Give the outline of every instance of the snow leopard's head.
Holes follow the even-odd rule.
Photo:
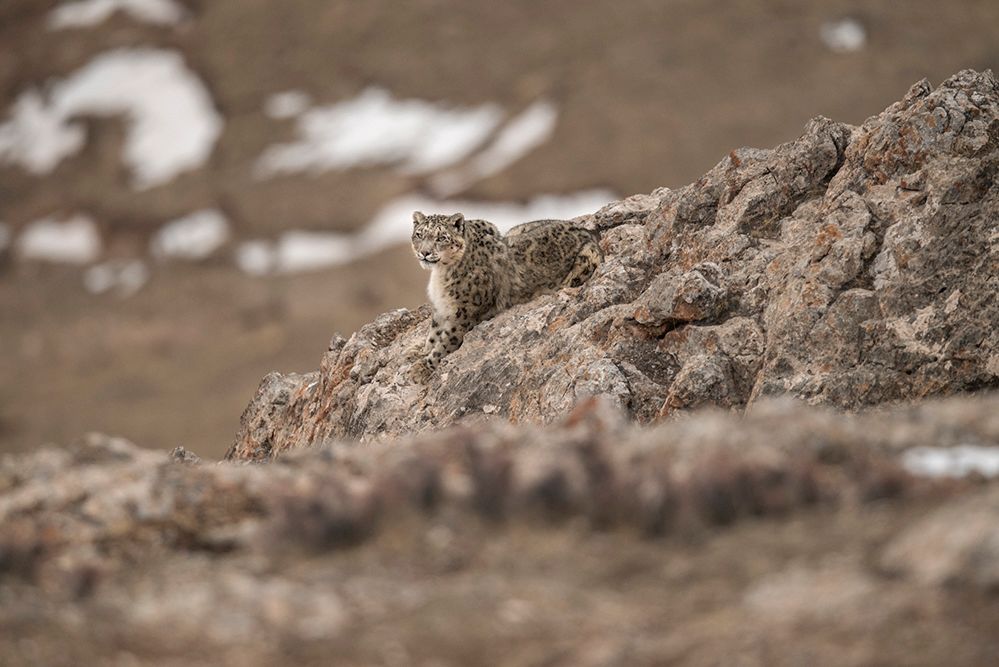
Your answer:
[[[431,269],[438,265],[447,265],[460,261],[464,254],[466,241],[464,236],[465,220],[463,214],[443,215],[439,214],[425,215],[418,211],[413,214],[412,248],[422,267],[426,269]]]

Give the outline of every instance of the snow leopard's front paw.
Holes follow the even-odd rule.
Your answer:
[[[427,357],[423,357],[413,362],[409,372],[409,377],[410,381],[416,384],[426,384],[432,376],[435,370]]]

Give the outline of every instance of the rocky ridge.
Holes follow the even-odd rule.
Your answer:
[[[925,80],[914,85],[901,100],[857,128],[817,117],[798,139],[771,150],[737,149],[698,181],[680,190],[663,189],[610,204],[579,223],[600,232],[606,260],[593,278],[577,291],[564,290],[512,309],[476,327],[426,387],[408,382],[406,370],[426,335],[428,310],[388,312],[348,338],[334,337],[316,373],[267,376],[246,411],[228,460],[265,460],[291,448],[343,440],[398,436],[482,418],[546,424],[590,395],[606,396],[638,423],[650,423],[703,404],[742,409],[771,394],[788,394],[811,403],[851,408],[999,386],[999,305],[995,302],[999,284],[999,187],[999,85],[992,73],[965,70],[934,89]]]
[[[92,435],[71,448],[6,459],[0,465],[0,651],[7,664],[329,664],[456,664],[717,664],[738,653],[745,664],[984,664],[995,654],[997,565],[996,488],[980,479],[923,479],[907,471],[899,456],[917,447],[999,443],[999,398],[959,398],[854,416],[786,401],[762,401],[743,416],[708,410],[652,428],[636,426],[604,399],[587,400],[562,422],[544,427],[495,423],[386,442],[316,448],[288,454],[265,466],[202,462],[188,451],[145,451],[121,439]]]

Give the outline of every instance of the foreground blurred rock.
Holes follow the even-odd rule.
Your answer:
[[[0,654],[5,665],[157,664],[196,665],[546,664],[555,665],[658,664],[778,664],[990,664],[999,614],[992,588],[999,565],[994,526],[999,519],[993,488],[975,481],[913,478],[900,463],[904,453],[917,446],[999,445],[999,397],[956,399],[852,416],[785,401],[759,403],[744,417],[721,411],[697,413],[651,429],[630,424],[608,401],[589,399],[560,423],[543,427],[493,423],[393,441],[312,449],[282,457],[266,466],[203,463],[188,452],[153,452],[112,437],[92,436],[70,450],[46,450],[0,462]],[[969,509],[982,530],[961,530],[961,515]]]
[[[426,388],[406,381],[409,358],[426,336],[428,311],[387,313],[346,340],[336,336],[316,373],[267,376],[244,415],[240,431],[227,459],[264,460],[286,449],[331,441],[416,432],[490,414],[516,422],[551,422],[589,394],[606,395],[638,422],[647,423],[682,410],[708,404],[740,409],[769,394],[790,394],[812,403],[851,407],[999,386],[999,305],[995,298],[999,285],[999,86],[991,72],[962,71],[933,91],[926,81],[914,85],[904,98],[858,128],[816,118],[798,140],[770,150],[737,149],[698,182],[677,191],[664,189],[611,204],[582,222],[600,232],[607,259],[594,278],[577,292],[564,291],[523,304],[475,328]]]

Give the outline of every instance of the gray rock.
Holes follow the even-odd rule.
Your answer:
[[[637,422],[650,422],[705,403],[740,410],[768,395],[788,394],[810,402],[848,408],[999,386],[999,246],[995,224],[999,216],[999,85],[991,72],[959,72],[935,90],[921,81],[901,100],[857,128],[820,118],[809,122],[802,137],[771,150],[743,149],[734,151],[696,183],[677,190],[662,189],[610,204],[580,222],[599,232],[607,260],[584,287],[537,298],[477,326],[425,387],[408,382],[406,371],[427,330],[427,310],[390,312],[330,349],[317,372],[301,376],[268,375],[247,411],[227,459],[262,460],[288,449],[348,438],[368,439],[428,430],[487,415],[517,422],[551,423],[589,395],[608,395]]]

